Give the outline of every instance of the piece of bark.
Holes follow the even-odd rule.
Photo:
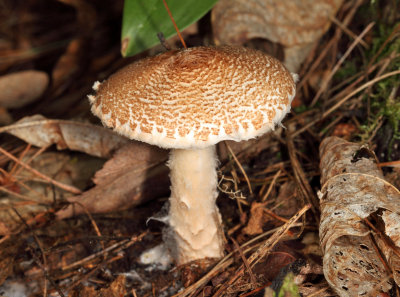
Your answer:
[[[217,44],[243,44],[252,39],[261,38],[282,45],[284,49],[284,64],[291,72],[297,72],[302,62],[322,35],[329,27],[331,22],[330,18],[335,15],[343,0],[293,0],[289,1],[269,0],[220,0],[214,7],[212,11],[212,20],[214,37]]]
[[[327,137],[320,145],[321,190],[319,194],[321,209],[320,238],[323,252],[324,275],[331,287],[341,296],[376,296],[380,293],[388,292],[393,284],[392,277],[398,284],[399,279],[400,263],[398,255],[398,244],[400,220],[399,212],[400,198],[400,191],[385,180],[381,171],[377,165],[377,160],[374,153],[365,146],[355,143],[347,142],[337,137]],[[367,220],[374,223],[374,228],[369,227]]]

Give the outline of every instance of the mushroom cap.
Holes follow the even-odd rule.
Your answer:
[[[203,148],[217,143],[223,140],[232,140],[239,141],[257,137],[274,128],[290,110],[290,104],[295,95],[295,77],[276,59],[256,50],[233,46],[223,46],[219,47],[199,47],[170,51],[157,56],[144,59],[129,65],[112,75],[109,79],[102,83],[96,82],[94,88],[96,95],[89,95],[89,99],[92,104],[92,112],[101,119],[104,125],[127,137],[165,148]]]

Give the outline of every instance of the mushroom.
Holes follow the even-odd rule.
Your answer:
[[[224,140],[242,141],[259,136],[275,128],[290,110],[290,104],[295,94],[295,75],[291,75],[279,61],[259,51],[242,47],[222,46],[220,47],[200,47],[170,51],[157,56],[144,59],[129,65],[116,73],[103,83],[95,82],[94,89],[97,94],[89,96],[93,113],[101,119],[104,125],[127,137],[165,148],[171,149],[169,162],[171,185],[170,207],[168,216],[169,230],[164,236],[173,256],[179,265],[194,260],[204,258],[219,258],[223,256],[224,248],[224,240],[220,214],[216,205],[217,191],[217,158],[215,144]]]

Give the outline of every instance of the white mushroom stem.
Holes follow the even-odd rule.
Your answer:
[[[215,258],[219,258],[223,256],[223,234],[221,226],[221,218],[216,203],[217,193],[217,158],[214,145],[203,149],[175,149],[171,151],[169,163],[171,183],[171,194],[170,201],[169,222],[173,233],[172,235],[173,245],[172,252],[179,265],[194,260],[208,257]]]

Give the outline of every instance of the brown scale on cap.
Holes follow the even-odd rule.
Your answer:
[[[98,93],[94,96],[89,96],[94,114],[101,118],[105,125],[130,138],[167,148],[192,148],[209,146],[223,140],[246,140],[263,134],[279,123],[290,109],[290,105],[295,93],[295,82],[292,76],[279,61],[261,52],[241,47],[223,46],[221,47],[201,47],[172,51],[131,64],[114,74],[106,81],[93,87]]]

